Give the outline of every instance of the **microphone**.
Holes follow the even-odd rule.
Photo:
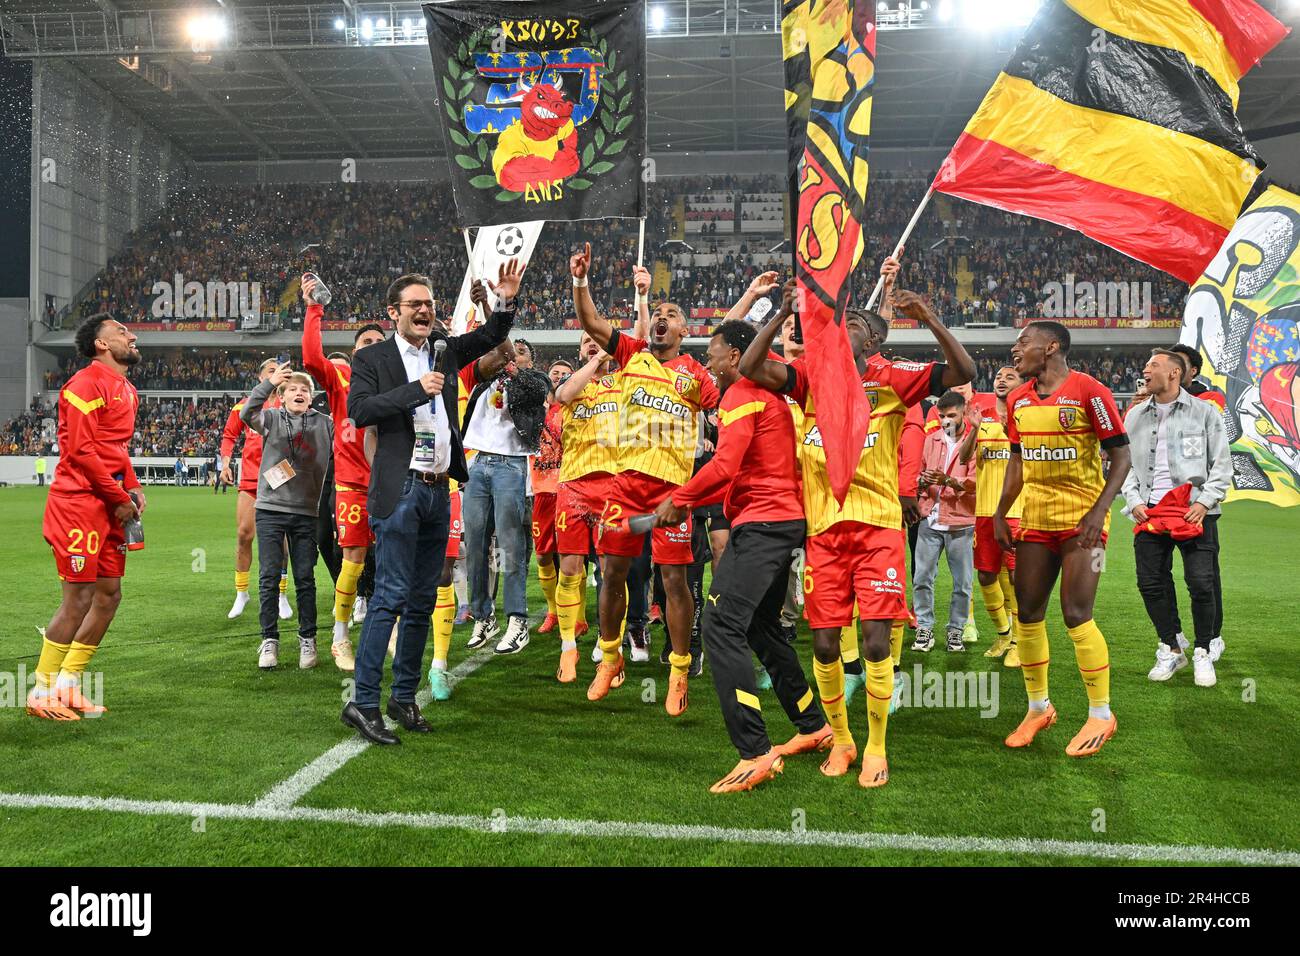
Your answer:
[[[431,372],[442,372],[442,364],[447,345],[445,339],[438,339],[434,341],[432,348],[433,352],[431,362]]]

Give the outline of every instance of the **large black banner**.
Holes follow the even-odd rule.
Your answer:
[[[455,0],[423,4],[460,225],[486,225],[535,220],[566,220],[644,216],[646,207],[642,168],[646,141],[644,0]]]

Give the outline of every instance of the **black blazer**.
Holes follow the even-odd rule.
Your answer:
[[[378,441],[372,466],[367,505],[369,514],[381,518],[391,515],[401,494],[415,442],[413,411],[430,400],[418,382],[409,382],[398,344],[397,334],[388,339],[354,353],[347,411],[357,429],[377,425]],[[458,419],[458,372],[503,342],[510,332],[515,316],[514,304],[493,314],[481,327],[465,335],[450,337],[436,329],[430,336],[430,348],[437,338],[447,341],[442,370],[446,377],[442,393],[452,438],[449,475],[458,481],[467,482],[468,476]]]

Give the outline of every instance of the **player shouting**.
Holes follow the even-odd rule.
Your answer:
[[[334,494],[338,546],[342,549],[342,564],[335,584],[334,621],[331,653],[339,670],[354,671],[355,661],[348,630],[357,593],[357,584],[365,565],[367,551],[372,539],[366,508],[370,471],[364,448],[364,430],[357,429],[347,417],[347,401],[351,380],[350,360],[342,357],[327,359],[323,351],[321,329],[324,306],[312,300],[319,281],[314,275],[304,275],[301,287],[306,308],[302,343],[304,368],[326,392],[333,422]],[[376,323],[367,323],[355,333],[353,354],[370,345],[384,341],[383,328]]]
[[[53,550],[62,589],[62,600],[45,631],[35,676],[37,681],[25,704],[27,714],[47,719],[69,721],[105,713],[107,709],[82,695],[81,677],[110,625],[120,603],[126,551],[124,525],[141,514],[147,504],[128,455],[138,407],[137,389],[126,379],[126,371],[141,360],[134,335],[105,312],[86,319],[74,335],[79,355],[92,360],[65,383],[58,401],[58,446],[61,451],[44,513],[43,536]]]
[[[614,379],[619,389],[618,474],[611,484],[602,518],[601,548],[606,560],[600,603],[602,661],[588,690],[589,700],[602,700],[624,670],[620,632],[626,611],[626,585],[630,564],[643,550],[645,536],[624,530],[627,517],[654,508],[691,475],[700,411],[718,406],[719,392],[702,364],[680,350],[687,326],[680,306],[662,302],[652,314],[649,341],[620,333],[598,315],[587,287],[592,250],[589,244],[571,259],[575,307],[584,329],[620,368]],[[661,570],[666,593],[668,631],[673,650],[669,657],[671,671],[664,709],[672,716],[679,716],[688,706],[687,679],[691,661],[689,649],[694,609],[686,572],[693,559],[690,516],[675,527],[652,530],[652,558]]]
[[[1089,700],[1089,718],[1065,750],[1070,757],[1095,755],[1117,730],[1117,722],[1109,707],[1109,657],[1105,638],[1093,619],[1094,602],[1103,564],[1111,504],[1127,476],[1131,462],[1127,436],[1111,392],[1095,379],[1068,367],[1070,334],[1062,324],[1049,321],[1033,322],[1020,333],[1011,353],[1016,370],[1026,382],[1006,397],[1010,411],[1007,430],[1011,454],[1002,494],[994,519],[996,536],[1002,549],[1016,548],[1015,588],[1020,611],[1019,653],[1029,704],[1027,715],[1005,741],[1008,747],[1026,747],[1058,718],[1048,694],[1049,646],[1044,618],[1046,605],[1059,574],[1061,608]],[[1014,540],[1008,517],[1023,488],[1022,515]],[[1109,474],[1103,472],[1101,449],[1109,452]]]
[[[808,534],[804,578],[806,615],[813,634],[815,676],[835,743],[821,769],[828,776],[844,776],[859,755],[848,726],[841,644],[841,630],[852,622],[855,600],[865,633],[866,686],[869,727],[860,786],[882,787],[888,780],[885,738],[894,679],[890,642],[891,622],[906,618],[905,561],[902,509],[899,500],[899,440],[908,406],[971,380],[975,372],[973,360],[920,297],[912,292],[896,291],[893,298],[895,310],[931,329],[948,363],[891,363],[878,354],[888,335],[888,323],[876,313],[849,310],[844,317],[857,368],[872,410],[869,431],[849,492],[841,506],[831,492],[819,426],[809,386],[807,360],[802,358],[788,364],[769,358],[769,349],[794,302],[789,294],[781,311],[761,332],[745,353],[740,372],[761,386],[794,397],[803,407],[803,495]]]

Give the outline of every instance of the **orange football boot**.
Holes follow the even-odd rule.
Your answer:
[[[783,759],[776,749],[771,749],[768,753],[754,759],[742,759],[730,773],[710,787],[710,792],[715,794],[743,792],[750,790],[783,772]]]
[[[833,731],[828,723],[816,732],[809,734],[801,733],[797,734],[787,742],[778,746],[776,750],[782,756],[791,756],[814,752],[828,751],[833,745]]]
[[[1104,745],[1117,732],[1117,721],[1113,713],[1108,720],[1104,720],[1090,717],[1083,727],[1066,748],[1066,755],[1073,757],[1086,757],[1098,753]]]
[[[542,623],[537,630],[537,634],[547,634],[554,630],[558,623],[558,618],[556,614],[548,611]]]
[[[1030,710],[1020,724],[1005,740],[1006,746],[1014,748],[1026,747],[1032,742],[1038,733],[1052,726],[1057,721],[1057,713],[1053,705],[1049,704],[1046,710],[1041,712]]]
[[[859,786],[866,788],[874,788],[883,786],[888,782],[889,772],[886,758],[868,754],[863,757],[863,767],[858,779]]]
[[[79,687],[56,688],[54,693],[56,700],[61,704],[69,709],[79,712],[88,717],[97,717],[107,713],[107,708],[92,702],[83,695]]]
[[[576,681],[576,671],[578,656],[578,650],[574,649],[561,652],[560,661],[556,676],[558,683],[571,683]]]
[[[622,686],[624,675],[624,659],[620,653],[614,662],[604,661],[598,664],[595,676],[587,691],[587,698],[591,701],[597,701],[603,699],[613,687]]]
[[[836,777],[846,775],[858,756],[856,745],[837,745],[832,746],[830,754],[820,766],[821,774],[831,777]]]
[[[665,709],[669,716],[676,717],[684,713],[688,707],[688,679],[686,675],[670,674],[668,691],[665,702]]]
[[[575,627],[575,638],[585,635],[590,629],[589,625],[585,620],[576,622]]]
[[[53,696],[38,696],[33,692],[26,699],[26,711],[28,715],[55,721],[75,721],[81,719],[80,715],[70,708],[61,703]]]

